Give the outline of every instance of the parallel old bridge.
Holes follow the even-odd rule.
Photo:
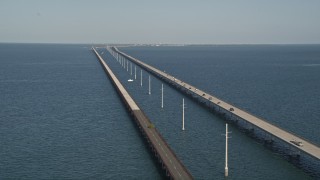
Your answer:
[[[176,78],[169,74],[147,64],[119,50],[116,47],[108,48],[108,49],[127,59],[140,66],[140,67],[153,74],[157,77],[172,85],[183,92],[192,96],[196,96],[199,101],[205,102],[208,107],[213,108],[218,111],[230,114],[232,116],[242,120],[249,124],[253,127],[262,131],[274,137],[283,142],[288,146],[306,154],[307,154],[316,159],[317,162],[320,162],[320,148],[315,144],[305,139],[283,129],[243,110],[220,99],[208,93],[181,80]]]
[[[168,145],[161,135],[153,125],[146,115],[143,112],[135,102],[111,70],[106,63],[94,48],[92,48],[102,66],[105,71],[111,80],[116,89],[118,93],[122,99],[131,115],[134,119],[143,136],[145,137],[150,148],[166,173],[166,176],[172,179],[185,179],[183,180],[193,179],[192,175],[188,171]]]

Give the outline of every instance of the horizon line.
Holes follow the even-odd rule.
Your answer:
[[[90,43],[80,42],[76,43],[70,42],[1,42],[0,40],[0,44],[53,44],[76,45],[85,45],[83,44],[90,45],[130,45],[139,46],[143,45],[162,46],[175,46],[180,45],[178,46],[201,45],[320,45],[320,41],[319,43]]]

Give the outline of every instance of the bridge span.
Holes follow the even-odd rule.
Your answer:
[[[320,162],[320,150],[319,146],[305,139],[272,124],[261,118],[255,116],[210,94],[191,85],[165,72],[159,70],[119,50],[115,47],[112,47],[111,50],[126,58],[144,69],[149,72],[160,78],[188,94],[195,95],[208,104],[226,112],[231,114],[233,116],[241,119],[255,127],[279,139],[284,142],[291,147],[295,148],[299,151],[303,152],[317,159],[318,162]]]
[[[138,127],[145,138],[146,138],[149,145],[155,156],[158,160],[167,174],[165,175],[171,179],[181,179],[186,180],[193,179],[192,175],[188,171],[172,150],[152,123],[135,102],[111,70],[106,63],[94,48],[92,48],[103,68],[111,80],[121,98],[122,99],[131,115],[134,119]]]

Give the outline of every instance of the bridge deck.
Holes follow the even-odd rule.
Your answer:
[[[93,50],[98,58],[104,69],[112,81],[120,95],[128,107],[129,110],[135,119],[140,129],[146,137],[150,146],[154,151],[160,162],[164,167],[171,179],[193,179],[191,175],[188,171],[176,156],[169,146],[162,137],[155,127],[153,127],[151,122],[141,110],[126,90],[121,83],[116,77],[108,66],[95,49],[93,47]]]
[[[263,130],[267,132],[302,151],[320,160],[320,149],[318,146],[307,140],[282,129],[270,123],[247,112],[228,103],[223,101],[220,99],[201,90],[200,90],[193,86],[176,78],[149,65],[120,51],[116,48],[112,48],[117,52],[140,66],[149,71],[179,86],[187,91],[189,91],[201,97],[205,100],[209,102],[213,103],[217,106],[225,110],[230,112],[232,115],[237,116],[242,119]],[[291,141],[302,142],[303,145],[301,146],[296,145]],[[230,108],[233,108],[233,111],[230,111]]]

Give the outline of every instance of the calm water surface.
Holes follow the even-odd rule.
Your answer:
[[[111,83],[105,74],[89,46],[83,45],[32,45],[0,44],[0,144],[0,179],[131,179],[161,179],[160,175],[139,134],[123,106]]]
[[[159,171],[143,141],[123,106],[119,98],[96,58],[87,45],[58,45],[0,44],[0,90],[1,94],[0,109],[0,179],[13,178],[44,179],[161,179]],[[139,47],[121,48],[127,53],[217,96],[319,144],[318,131],[320,127],[319,117],[320,73],[320,46],[186,46],[184,47]],[[160,109],[161,101],[161,82],[152,76],[152,94],[148,95],[148,75],[143,70],[143,87],[140,86],[140,68],[137,68],[137,80],[131,83],[126,80],[135,77],[128,72],[104,49],[99,49],[106,61],[144,111],[148,115],[182,161],[197,179],[224,179],[224,140],[225,122],[180,93],[165,84],[164,108]],[[229,169],[230,179],[312,179],[308,174],[289,163],[277,154],[269,150],[231,125],[232,136],[230,140]],[[181,106],[183,97],[187,105],[186,114],[186,131],[181,131]]]

